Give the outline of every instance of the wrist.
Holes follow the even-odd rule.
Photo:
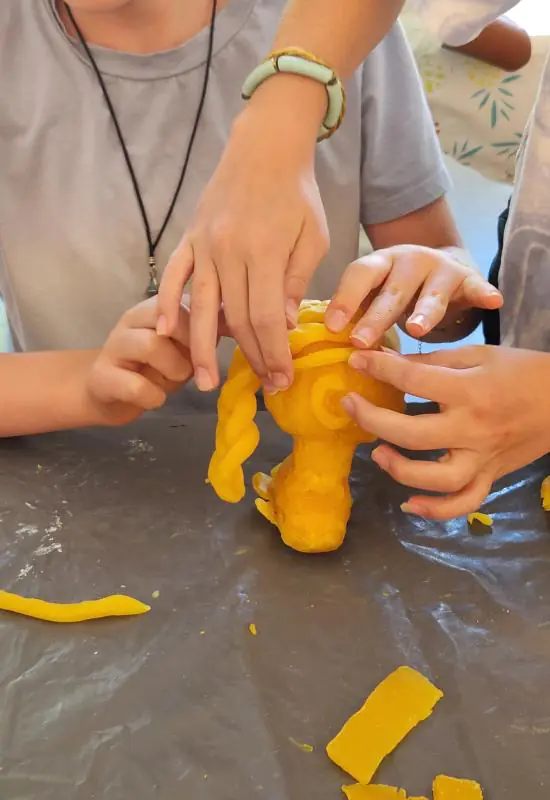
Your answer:
[[[69,427],[90,427],[107,426],[109,422],[103,406],[94,396],[89,387],[90,372],[100,352],[98,349],[88,351],[82,351],[75,355],[77,359],[60,387],[60,393],[67,416],[70,421]]]
[[[324,118],[327,108],[327,95],[323,85],[309,78],[286,73],[279,73],[266,81],[256,90],[237,119],[236,126],[249,125],[256,126],[263,130],[273,131],[287,146],[294,141],[306,143],[314,150],[316,145],[320,125]],[[288,134],[292,137],[289,143]]]

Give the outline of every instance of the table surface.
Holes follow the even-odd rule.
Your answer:
[[[216,417],[192,399],[185,413],[162,413],[124,430],[75,432],[0,443],[0,577],[3,588],[55,601],[76,601],[122,591],[152,604],[152,612],[142,617],[57,626],[7,614],[0,616],[0,797],[10,800],[252,800],[338,800],[345,777],[328,761],[323,747],[381,679],[399,665],[408,664],[428,675],[446,694],[431,719],[419,727],[382,766],[377,780],[428,795],[432,778],[439,772],[480,780],[489,800],[548,800],[550,781],[550,692],[550,537],[537,492],[549,464],[540,463],[499,486],[486,507],[496,517],[492,535],[473,535],[463,520],[445,526],[406,518],[398,509],[405,494],[376,469],[364,451],[357,459],[351,482],[356,501],[345,547],[331,556],[303,556],[285,549],[274,530],[254,511],[251,494],[239,506],[223,506],[204,482]],[[250,467],[265,468],[285,456],[288,442],[262,417],[262,441]],[[304,752],[295,742],[312,744],[314,752]],[[247,629],[252,621],[258,626],[255,638]]]

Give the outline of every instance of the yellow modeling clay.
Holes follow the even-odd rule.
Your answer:
[[[340,732],[327,746],[328,757],[361,784],[369,784],[381,763],[417,724],[429,717],[434,707],[444,694],[422,675],[409,667],[400,667],[378,685],[357,713],[349,719]]]
[[[543,481],[541,487],[541,497],[543,509],[546,511],[550,511],[550,476],[547,476]]]
[[[481,787],[477,782],[473,781],[453,778],[441,775],[435,778],[433,785],[433,800],[483,800],[483,795]]]
[[[485,526],[490,527],[493,525],[493,518],[489,515],[479,512],[475,512],[468,515],[467,520],[469,525],[471,525],[476,521]]]
[[[405,791],[399,788],[381,785],[370,784],[370,785],[355,784],[350,786],[343,786],[342,789],[348,800],[407,800]]]
[[[397,411],[404,411],[404,393],[349,367],[351,324],[339,334],[332,333],[323,325],[327,302],[304,301],[300,309],[297,328],[289,333],[289,345],[293,358],[295,379],[290,389],[275,395],[265,395],[265,405],[280,428],[293,438],[293,452],[269,474],[259,473],[254,476],[253,486],[258,496],[256,507],[264,517],[276,527],[287,545],[301,552],[325,552],[337,549],[343,543],[352,503],[348,480],[355,448],[361,443],[372,441],[373,437],[357,425],[342,407],[341,401],[350,391],[360,394],[373,404]],[[254,421],[257,407],[255,394],[261,385],[238,347],[219,399],[215,450],[211,459],[208,475],[213,488],[221,499],[234,503],[243,499],[245,488],[242,465],[253,453],[259,443],[259,433]],[[399,340],[394,330],[385,336],[384,345],[398,350]]]
[[[312,745],[306,743],[302,743],[298,741],[292,737],[289,737],[289,742],[293,744],[296,747],[304,752],[311,753],[315,750]]]
[[[257,634],[257,628],[255,624],[254,623],[250,623],[249,626],[249,631],[252,636],[256,636]]]
[[[7,611],[47,621],[61,623],[72,623],[107,617],[139,615],[150,611],[149,606],[133,598],[122,595],[114,595],[96,600],[68,604],[52,603],[32,598],[26,598],[0,590],[0,610]]]

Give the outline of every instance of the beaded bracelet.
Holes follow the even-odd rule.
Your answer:
[[[293,74],[309,78],[324,85],[327,96],[327,110],[318,135],[318,141],[329,138],[340,126],[344,117],[346,105],[346,96],[342,82],[332,68],[312,54],[299,48],[287,48],[271,52],[266,60],[257,66],[247,78],[242,89],[242,98],[247,102],[256,90],[268,79],[279,73]]]

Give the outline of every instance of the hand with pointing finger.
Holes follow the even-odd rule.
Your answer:
[[[176,324],[181,294],[192,276],[190,345],[196,384],[201,391],[213,390],[219,382],[216,348],[218,313],[221,305],[230,331],[268,392],[287,389],[293,381],[292,359],[288,345],[288,327],[294,324],[309,281],[328,248],[328,231],[326,218],[314,171],[316,139],[319,121],[314,115],[308,125],[284,93],[280,102],[269,102],[269,97],[281,87],[287,93],[286,82],[296,76],[285,77],[269,83],[268,104],[263,108],[263,91],[251,100],[233,128],[229,143],[213,176],[202,196],[199,205],[182,241],[166,267],[159,290],[159,334],[170,336]],[[314,86],[315,91],[320,91],[321,115],[325,104],[323,88]]]
[[[349,360],[352,366],[409,394],[430,400],[439,405],[439,413],[408,416],[374,406],[358,395],[348,395],[343,402],[345,408],[361,426],[385,442],[374,450],[372,457],[378,466],[400,483],[420,491],[439,492],[439,496],[413,495],[403,507],[404,511],[430,519],[450,519],[478,510],[495,480],[528,464],[550,451],[549,399],[550,395],[550,353],[481,346],[406,357],[382,351],[356,351]],[[445,456],[438,461],[413,460],[397,451],[396,447],[414,451],[446,450]]]
[[[500,292],[487,282],[475,268],[467,263],[466,254],[456,248],[438,250],[414,245],[400,245],[375,252],[351,264],[344,273],[326,315],[327,328],[335,332],[342,330],[362,305],[367,311],[356,324],[351,338],[358,347],[371,347],[381,340],[385,332],[400,320],[407,333],[416,338],[430,337],[432,341],[450,341],[462,338],[473,330],[481,320],[479,314],[467,313],[471,309],[497,309],[503,304]]]

